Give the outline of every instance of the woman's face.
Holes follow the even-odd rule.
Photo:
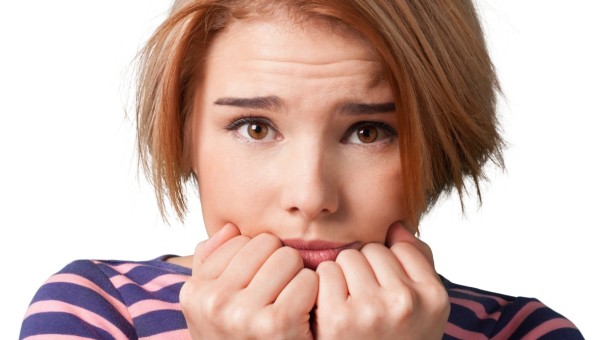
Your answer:
[[[228,222],[234,223],[244,235],[253,236],[263,232],[272,233],[294,248],[337,248],[343,246],[358,248],[369,242],[384,243],[388,228],[395,222],[404,220],[400,161],[393,98],[377,58],[362,40],[352,33],[320,21],[300,23],[277,19],[270,21],[237,21],[216,38],[208,53],[204,79],[197,94],[193,120],[194,146],[193,168],[198,177],[204,219],[208,234],[212,235]]]

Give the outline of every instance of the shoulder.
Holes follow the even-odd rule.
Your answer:
[[[474,288],[453,283],[442,277],[450,298],[451,310],[444,338],[503,339],[538,338],[545,339],[584,339],[573,323],[560,314],[551,309],[535,298],[515,297]]]
[[[105,261],[83,260],[74,261],[52,276],[43,284],[35,295],[29,307],[22,325],[21,338],[35,335],[50,334],[59,334],[98,338],[136,339],[140,336],[151,335],[186,328],[178,302],[180,287],[190,274],[187,269],[163,261],[159,258],[151,261]],[[163,320],[163,324],[156,324],[159,319]]]

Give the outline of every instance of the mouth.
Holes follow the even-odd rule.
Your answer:
[[[300,254],[302,256],[305,268],[308,268],[314,270],[318,267],[321,262],[328,261],[335,261],[340,252],[346,249],[355,249],[359,248],[359,242],[355,242],[347,244],[330,242],[319,240],[310,241],[291,239],[281,241],[286,246],[296,249]]]

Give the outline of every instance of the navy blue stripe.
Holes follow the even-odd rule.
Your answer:
[[[511,337],[516,338],[521,338],[535,328],[541,324],[549,320],[560,317],[560,315],[545,306],[537,309],[527,316],[523,321],[517,328],[513,334],[511,334]]]
[[[144,284],[154,278],[163,274],[171,273],[162,268],[154,266],[149,263],[145,262],[117,262],[113,261],[111,262],[104,261],[98,264],[98,266],[108,277],[111,277],[119,275],[123,275],[135,279],[137,283]],[[115,269],[114,266],[118,266],[125,263],[137,266],[126,272],[120,272]]]
[[[44,313],[34,314],[30,316],[23,321],[22,327],[19,339],[34,335],[53,334],[59,334],[70,335],[100,339],[114,339],[107,331],[90,324],[71,314],[58,312],[48,312]],[[137,339],[131,333],[129,339]]]
[[[187,268],[181,267],[171,263],[161,261],[156,259],[156,260],[137,262],[113,261],[103,261],[98,264],[98,266],[109,278],[118,275],[123,275],[128,277],[140,284],[145,284],[159,276],[167,274],[178,274],[191,276],[191,270]],[[139,265],[124,274],[114,269],[114,266],[118,266],[122,264],[133,264]]]
[[[94,262],[86,260],[79,260],[73,262],[69,264],[63,269],[58,273],[63,274],[74,274],[82,277],[87,279],[92,282],[108,294],[117,299],[120,300],[120,296],[106,274],[102,271],[99,268]]]
[[[179,296],[180,290],[184,282],[180,282],[164,287],[154,292],[150,292],[135,284],[127,284],[119,288],[119,292],[126,298],[125,301],[126,305],[129,306],[140,301],[148,299],[153,299],[171,303],[179,302]]]
[[[111,266],[103,262],[101,262],[97,264],[99,270],[103,272],[108,278],[111,278],[115,276],[122,275],[122,273],[121,273],[116,270]],[[119,265],[119,262],[118,264],[115,265]]]
[[[481,297],[465,293],[460,291],[456,291],[448,290],[448,295],[451,297],[459,298],[464,300],[477,302],[482,305],[488,314],[491,314],[500,310],[501,310],[502,306],[500,304],[496,299],[488,297]]]
[[[469,331],[476,332],[484,334],[488,336],[494,327],[497,322],[496,320],[488,319],[479,319],[474,312],[467,308],[463,306],[453,303],[449,304],[451,305],[450,314],[448,320],[451,323],[461,328]]]
[[[53,283],[49,283],[41,287],[33,299],[32,303],[40,301],[51,300],[61,301],[70,304],[81,307],[94,313],[113,323],[121,329],[125,329],[131,326],[129,322],[119,313],[111,303],[98,293],[91,289],[72,283],[66,283],[57,282]]]
[[[125,275],[130,278],[134,280],[136,279],[137,284],[143,285],[162,275],[168,274],[166,271],[158,268],[143,265],[132,269]]]
[[[548,333],[538,339],[541,340],[583,340],[584,338],[580,331],[576,329],[572,328],[560,328]]]
[[[139,331],[139,336],[141,337],[150,336],[155,334],[177,330],[187,329],[187,324],[181,311],[169,310],[159,310],[144,314],[133,319],[134,325]]]
[[[512,303],[506,306],[502,311],[501,317],[499,319],[493,331],[493,335],[497,334],[510,323],[513,319],[517,317],[518,312],[526,305],[531,302],[537,301],[539,300],[519,297]]]

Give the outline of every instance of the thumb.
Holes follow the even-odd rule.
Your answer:
[[[395,222],[388,228],[385,244],[388,247],[390,247],[396,243],[400,242],[404,242],[415,243],[417,239],[404,225],[402,222]]]
[[[237,236],[241,234],[240,230],[233,223],[228,223],[208,239],[199,243],[196,249],[195,255],[197,263],[203,263],[208,257],[211,254],[222,245],[230,239]]]
[[[409,243],[413,245],[428,259],[430,263],[434,266],[434,260],[433,256],[432,251],[428,245],[424,242],[419,239],[407,228],[406,228],[402,222],[396,222],[389,227],[385,241],[385,245],[390,248],[396,243],[403,242]]]

